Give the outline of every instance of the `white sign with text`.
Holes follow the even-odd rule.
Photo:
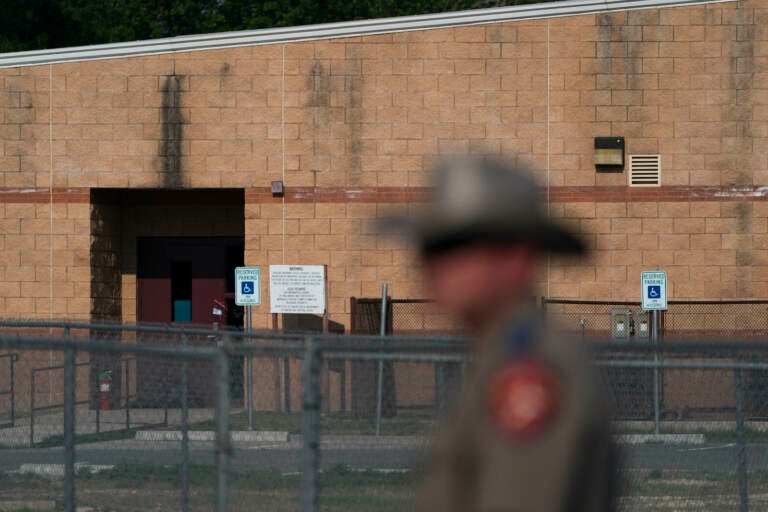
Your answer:
[[[323,314],[326,308],[325,277],[325,267],[321,265],[269,265],[270,281],[269,285],[270,293],[270,307],[271,313],[303,314]]]

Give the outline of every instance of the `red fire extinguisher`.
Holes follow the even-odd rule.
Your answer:
[[[111,410],[111,398],[112,392],[111,388],[112,380],[111,371],[107,370],[100,373],[99,376],[99,410]]]

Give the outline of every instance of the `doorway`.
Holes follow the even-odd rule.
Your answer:
[[[234,305],[234,268],[243,265],[244,242],[242,237],[138,237],[137,242],[137,320],[141,323],[187,324],[201,326],[211,324],[218,319],[211,316],[211,306],[214,300],[223,300],[227,304],[225,321],[223,327],[242,327],[242,314]]]
[[[137,318],[140,323],[148,323],[207,328],[216,323],[218,329],[242,329],[243,323],[242,309],[234,304],[234,268],[243,265],[243,237],[138,237],[137,242]],[[145,401],[162,390],[176,390],[181,381],[181,364],[173,361],[148,361],[137,366],[137,377],[142,389],[137,391],[137,395],[145,397]],[[213,405],[213,371],[211,363],[191,362],[188,364],[189,402],[191,407],[207,407]],[[230,396],[234,402],[243,401],[243,358],[231,358],[230,363]],[[215,345],[219,340],[219,336],[189,336],[185,341],[189,344],[198,346]],[[225,314],[222,318],[211,316],[215,300],[226,304]],[[162,401],[174,406],[179,398],[178,393],[163,391]]]
[[[92,318],[95,322],[148,323],[209,328],[215,320],[221,329],[240,329],[243,323],[242,309],[234,305],[234,268],[243,263],[245,222],[243,189],[204,189],[182,190],[142,189],[91,189],[91,278]],[[178,395],[181,364],[140,357],[130,367],[130,389],[122,390],[116,378],[116,392],[140,407],[158,407],[164,402],[171,404]],[[204,390],[211,386],[210,372],[201,365],[193,371],[190,363],[190,386],[198,385],[199,390],[190,393],[198,405],[211,404],[212,395]],[[121,361],[106,356],[92,360],[91,386],[97,386],[98,373],[107,370],[119,373]],[[232,359],[231,397],[242,401],[243,391],[242,362]],[[214,320],[209,309],[214,298],[226,303],[226,317]],[[216,337],[205,336],[188,342],[202,345],[216,342]],[[155,342],[182,343],[179,338],[160,340],[155,336]],[[153,343],[148,338],[138,343]]]

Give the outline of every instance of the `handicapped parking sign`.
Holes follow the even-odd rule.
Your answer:
[[[237,267],[235,270],[235,303],[239,306],[245,306],[260,305],[260,267]]]
[[[665,271],[650,271],[641,273],[641,289],[642,309],[647,310],[667,310],[667,277]]]

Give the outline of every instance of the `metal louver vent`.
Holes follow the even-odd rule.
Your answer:
[[[644,155],[630,155],[630,159],[629,186],[639,187],[646,186],[660,186],[661,160],[660,155],[655,155],[648,154]]]

